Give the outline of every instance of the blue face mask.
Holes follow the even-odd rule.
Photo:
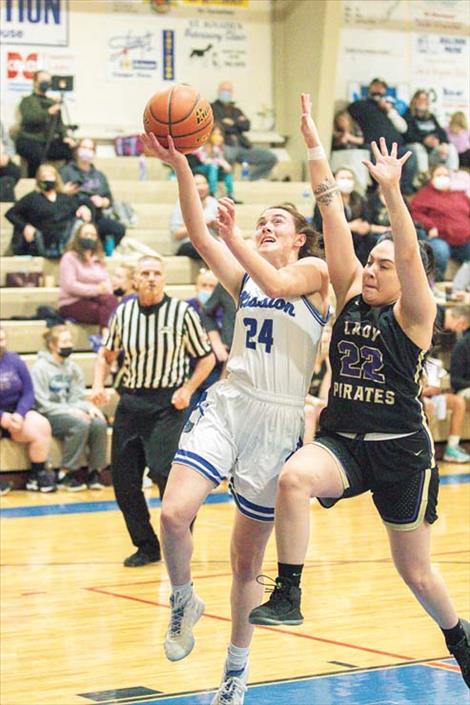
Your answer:
[[[203,290],[199,292],[198,291],[197,297],[199,301],[202,305],[205,305],[210,297],[212,293],[207,291]]]
[[[232,100],[232,95],[231,91],[223,90],[218,93],[218,99],[223,103],[230,103]]]

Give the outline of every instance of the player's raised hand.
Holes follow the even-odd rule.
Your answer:
[[[403,165],[408,160],[411,155],[411,151],[406,152],[401,158],[397,158],[397,144],[394,142],[389,154],[385,140],[382,136],[380,139],[380,150],[375,141],[371,143],[371,147],[375,160],[375,164],[368,160],[364,160],[363,162],[375,180],[383,187],[399,184]]]
[[[320,141],[317,129],[312,116],[312,103],[310,94],[306,93],[301,93],[301,131],[304,137],[307,147],[315,147],[320,145]]]
[[[176,150],[172,137],[168,134],[168,148],[166,148],[159,142],[154,133],[142,133],[140,138],[144,146],[144,150],[146,154],[156,156],[164,162],[175,168],[178,164],[187,163],[186,157],[180,152]]]
[[[219,200],[217,218],[216,222],[219,236],[225,240],[229,239],[237,235],[237,229],[235,226],[235,206],[232,200],[229,198],[224,197]]]

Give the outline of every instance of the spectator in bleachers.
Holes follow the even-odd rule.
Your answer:
[[[453,308],[454,317],[462,321],[461,329],[461,335],[458,339],[451,353],[451,367],[450,371],[451,377],[451,385],[454,391],[460,396],[464,397],[468,408],[470,409],[470,306],[466,305],[459,305]]]
[[[125,228],[123,224],[107,216],[106,212],[112,205],[113,199],[109,183],[105,174],[94,166],[93,161],[96,153],[95,142],[89,138],[82,138],[78,143],[74,151],[74,159],[59,170],[64,183],[72,185],[71,192],[78,194],[79,199],[85,199],[86,203],[91,202],[94,210],[94,221],[97,225],[100,238],[104,243],[107,236],[111,236],[116,247],[125,235]]]
[[[459,159],[459,167],[468,169],[470,166],[470,133],[466,116],[463,111],[456,111],[451,117],[446,130],[448,141],[454,145],[457,151]]]
[[[102,413],[92,402],[87,400],[84,378],[80,367],[69,358],[73,351],[72,338],[69,329],[65,326],[55,326],[45,332],[44,337],[48,352],[39,352],[37,360],[32,369],[32,376],[37,408],[50,421],[53,436],[63,440],[63,454],[58,479],[58,485],[70,491],[79,491],[87,488],[100,490],[103,486],[100,472],[106,465],[107,435],[107,425]],[[88,472],[86,484],[80,480],[79,473],[82,455],[88,449]]]
[[[442,164],[432,168],[430,181],[414,195],[411,205],[411,212],[414,221],[420,223],[427,231],[429,242],[434,252],[436,263],[436,278],[443,281],[450,256],[461,263],[470,260],[470,198],[462,191],[455,191],[450,189],[450,174],[448,168]]]
[[[178,200],[171,216],[170,225],[170,231],[176,246],[176,255],[187,256],[193,259],[200,260],[200,257],[191,242],[186,228],[184,223],[179,200]],[[208,180],[203,174],[195,174],[194,179],[200,199],[203,205],[205,221],[212,235],[217,236],[216,224],[217,214],[217,201],[214,197],[210,195]]]
[[[59,100],[48,97],[47,93],[51,87],[51,76],[47,71],[39,70],[33,74],[33,90],[32,94],[22,99],[19,106],[21,121],[16,142],[17,153],[25,159],[28,165],[28,177],[33,178],[36,174],[37,170],[41,163],[47,160],[70,160],[72,156],[73,139],[67,135],[67,130],[62,120],[61,109],[61,104]]]
[[[93,223],[85,223],[79,227],[69,243],[66,252],[61,258],[59,268],[59,315],[65,319],[71,319],[79,323],[99,325],[102,336],[107,333],[109,320],[119,302],[113,294],[113,286],[105,265],[103,247],[99,238],[96,227]]]
[[[31,462],[31,471],[27,480],[26,489],[46,493],[55,491],[56,485],[46,467],[51,441],[51,430],[50,425],[46,418],[33,409],[35,400],[33,386],[30,374],[26,365],[19,355],[6,349],[6,338],[4,329],[0,326],[0,437],[9,438],[18,443],[26,445],[28,456]]]
[[[448,410],[450,414],[450,422],[449,435],[443,457],[445,462],[465,463],[470,462],[470,455],[460,446],[461,432],[465,415],[465,400],[444,387],[443,386],[443,379],[447,376],[440,360],[428,358],[425,365],[423,377],[423,400],[425,411],[428,417],[435,417],[439,420],[445,420]]]
[[[463,303],[470,303],[470,261],[463,263],[455,275],[452,284],[452,291],[454,299]]]
[[[406,153],[404,134],[407,129],[407,123],[394,107],[394,101],[392,97],[387,95],[387,83],[383,80],[375,77],[368,86],[368,97],[364,100],[357,100],[349,105],[348,111],[352,118],[357,122],[363,133],[366,147],[370,145],[372,141],[379,143],[379,138],[384,136],[389,152],[393,142],[397,142],[399,158]],[[404,194],[413,194],[413,181],[416,171],[416,159],[413,154],[404,164],[402,170],[401,187]]]
[[[15,255],[27,255],[53,257],[60,257],[63,252],[72,232],[75,223],[77,219],[90,222],[92,218],[91,209],[85,204],[80,204],[78,197],[64,193],[62,181],[55,167],[49,164],[44,164],[39,167],[36,176],[37,190],[32,191],[19,200],[6,212],[5,216],[14,226],[14,232],[12,242],[12,250]]]
[[[111,276],[111,280],[114,296],[118,298],[119,303],[124,303],[133,298],[137,298],[137,293],[135,288],[134,275],[135,266],[131,264],[123,264],[115,268]]]
[[[14,192],[14,187],[21,177],[21,172],[19,166],[12,161],[12,157],[15,153],[14,145],[8,134],[5,130],[3,125],[0,121],[0,201],[15,201]]]
[[[210,195],[216,197],[219,177],[223,176],[223,179],[226,191],[226,195],[236,202],[234,195],[233,170],[231,164],[227,161],[224,149],[224,135],[221,126],[216,123],[210,136],[209,141],[194,152],[194,156],[197,158],[199,163],[195,166],[194,173],[201,173],[205,175],[209,183]]]
[[[445,131],[438,122],[434,114],[430,111],[429,96],[426,90],[417,90],[410,101],[409,108],[403,116],[407,124],[407,131],[404,136],[407,146],[416,156],[418,173],[427,173],[431,165],[444,164],[451,170],[457,170],[459,161],[456,147],[449,141]]]
[[[203,316],[203,323],[207,331],[217,362],[224,366],[228,358],[232,342],[234,330],[236,309],[234,301],[232,297],[220,283],[217,283],[210,297],[204,305]]]
[[[305,401],[304,413],[305,417],[305,423],[303,441],[304,445],[314,440],[317,424],[322,410],[326,407],[331,380],[331,366],[329,360],[329,351],[332,329],[331,325],[326,325],[323,330],[310,385]]]
[[[249,180],[253,181],[269,177],[270,172],[277,162],[277,156],[270,150],[253,146],[244,133],[250,130],[250,122],[240,108],[236,107],[233,98],[233,84],[229,81],[222,81],[218,87],[218,96],[216,101],[211,104],[215,121],[222,126],[224,133],[225,146],[224,150],[227,161],[231,164],[247,162],[250,167]]]
[[[340,110],[335,116],[333,126],[332,147],[332,151],[363,148],[364,144],[364,137],[361,129],[358,124],[354,121],[347,110]]]
[[[348,222],[352,233],[355,252],[361,263],[365,265],[370,251],[376,243],[379,235],[372,232],[367,201],[359,192],[359,186],[357,180],[356,175],[352,169],[348,167],[340,167],[334,174],[337,186],[340,192],[345,212],[346,218]],[[319,207],[315,204],[313,219],[313,225],[318,232],[322,233],[323,229],[323,223]]]

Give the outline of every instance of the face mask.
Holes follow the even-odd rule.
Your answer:
[[[92,238],[81,237],[79,240],[80,245],[83,250],[90,250],[95,251],[97,247],[97,240]]]
[[[206,303],[210,297],[212,292],[208,292],[208,291],[203,290],[199,292],[198,291],[197,297],[199,301],[202,305],[206,304]]]
[[[375,101],[378,102],[380,102],[385,96],[385,94],[375,92],[370,94],[370,98]]]
[[[51,83],[48,81],[41,81],[38,85],[39,90],[43,93],[46,93],[51,87]]]
[[[223,90],[218,92],[218,99],[223,103],[230,103],[232,100],[232,95],[231,91]]]
[[[341,178],[336,180],[336,184],[341,193],[349,194],[350,193],[354,190],[354,183],[352,180],[345,178]]]
[[[79,148],[77,152],[78,158],[83,161],[86,162],[91,162],[93,158],[94,154],[93,150],[89,148]]]
[[[432,184],[437,190],[448,190],[450,185],[450,177],[445,175],[440,176],[433,177]]]
[[[54,180],[41,180],[39,183],[40,188],[44,191],[47,192],[53,191],[55,189],[56,183]]]
[[[113,294],[118,297],[120,297],[124,295],[125,293],[124,289],[122,287],[118,287],[114,289],[113,290]]]
[[[64,358],[64,359],[69,357],[72,353],[74,349],[70,346],[71,347],[63,347],[59,348],[58,353],[60,357]]]

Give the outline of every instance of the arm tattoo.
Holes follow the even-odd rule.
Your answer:
[[[334,179],[327,178],[322,182],[318,186],[314,191],[316,201],[319,205],[323,205],[327,206],[331,204],[336,194],[339,193],[339,190]]]

